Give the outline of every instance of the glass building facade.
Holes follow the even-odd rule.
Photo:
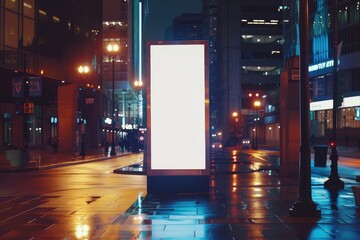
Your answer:
[[[144,44],[142,35],[145,18],[147,11],[148,4],[146,0],[123,1],[115,0],[103,0],[102,39],[102,52],[103,50],[102,63],[103,97],[102,132],[102,142],[108,142],[112,141],[112,126],[107,120],[111,119],[115,121],[116,141],[117,142],[134,134],[141,128],[145,127],[145,111],[144,90],[139,86],[143,84],[144,65],[143,52]],[[118,53],[114,56],[106,50],[109,43],[114,43],[118,44],[120,48]],[[114,116],[112,116],[112,104],[113,100],[115,105]],[[112,57],[114,57],[114,65],[112,65]],[[114,89],[112,86],[114,80]]]
[[[221,81],[222,96],[221,100],[222,126],[223,138],[225,145],[230,145],[237,144],[241,138],[249,139],[253,134],[254,119],[261,119],[256,124],[261,127],[257,127],[259,143],[271,142],[271,144],[278,144],[279,139],[278,122],[278,106],[267,96],[276,95],[276,91],[279,92],[280,74],[283,64],[283,30],[282,1],[218,1],[218,54],[219,72],[218,76]],[[257,109],[253,107],[254,98],[249,97],[249,94],[254,94],[258,93],[262,101],[261,108]],[[230,139],[235,139],[235,141],[227,141]],[[236,112],[238,117],[233,117]]]
[[[339,0],[335,1],[319,0],[309,1],[309,67],[310,89],[311,100],[310,109],[311,133],[317,142],[322,143],[326,143],[331,137],[333,122],[332,110],[333,106],[333,85],[334,57],[338,56],[338,73],[339,89],[337,89],[340,99],[341,105],[337,110],[337,139],[339,145],[353,146],[360,147],[360,124],[359,120],[360,104],[360,34],[358,30],[360,26],[360,5],[359,1],[351,0]],[[298,27],[297,17],[298,12],[297,7],[298,1],[284,1],[285,13],[284,17],[290,21],[285,26],[285,48],[284,50],[286,58],[299,54]],[[337,34],[338,43],[334,41],[335,38],[334,34]],[[334,21],[336,21],[337,31],[334,30]],[[334,2],[338,2],[336,8],[334,8]]]
[[[100,26],[99,21],[101,12],[94,10],[102,8],[99,0],[90,2],[82,0],[73,1],[67,0],[55,0],[51,1],[39,0],[0,0],[0,80],[3,87],[0,90],[0,111],[1,115],[0,146],[7,146],[12,145],[21,146],[25,140],[29,146],[39,147],[44,145],[53,137],[58,137],[59,131],[59,113],[58,102],[59,98],[58,91],[59,87],[67,85],[89,85],[89,93],[94,89],[98,90],[101,85],[98,68],[100,54],[96,50],[97,40]],[[76,71],[78,65],[86,63],[90,65],[92,74],[88,76],[85,83]],[[74,108],[74,112],[79,111],[80,102],[76,102],[79,94],[75,91],[72,97],[78,106]],[[32,109],[29,115],[24,107],[31,103]],[[93,122],[89,121],[90,125],[98,126],[96,118]],[[31,94],[34,89],[38,91],[36,95]],[[89,97],[93,98],[92,92]],[[74,128],[74,132],[79,131]],[[36,85],[32,84],[36,81]]]

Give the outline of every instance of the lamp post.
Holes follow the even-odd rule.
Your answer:
[[[108,44],[107,49],[107,50],[111,57],[112,65],[112,139],[110,156],[114,156],[116,155],[115,146],[115,93],[114,95],[115,88],[114,69],[116,54],[119,50],[119,46],[116,44]]]
[[[80,156],[84,158],[85,156],[85,135],[84,137],[85,132],[85,128],[84,109],[83,103],[84,99],[84,90],[85,89],[82,89],[80,102],[81,114],[80,125],[81,123],[81,145]],[[86,74],[90,73],[89,72],[89,67],[86,65],[82,66],[79,66],[78,68],[78,72],[81,74],[83,82],[82,83],[82,87],[84,88],[85,84],[84,83],[85,77],[86,79]]]
[[[334,57],[333,74],[333,107],[332,111],[333,113],[332,117],[333,123],[332,134],[332,138],[330,144],[331,152],[330,156],[331,164],[331,172],[328,180],[324,182],[324,187],[332,191],[336,191],[344,189],[344,182],[340,178],[338,172],[338,162],[337,139],[336,133],[337,129],[337,109],[341,104],[339,98],[339,94],[338,90],[339,86],[338,75],[338,62],[340,47],[338,44],[337,16],[338,12],[337,0],[333,0],[333,12],[332,17],[333,15],[334,43],[334,48],[333,53]]]
[[[254,107],[256,112],[255,113],[254,123],[255,127],[254,126],[255,138],[255,143],[253,149],[256,150],[258,149],[258,140],[257,137],[258,139],[257,129],[258,131],[257,124],[258,126],[257,122],[260,120],[259,116],[259,112],[258,110],[261,106],[261,101],[259,100],[255,100],[254,103]]]
[[[238,140],[239,132],[239,113],[236,111],[235,111],[231,113],[232,118],[230,123],[231,129],[231,134],[232,138],[234,141],[235,146],[237,146],[239,143],[239,138]]]
[[[258,129],[257,127],[257,123],[260,119],[257,115],[254,119],[253,137],[253,149],[256,150],[258,149],[258,138],[257,140],[258,136],[257,133]]]
[[[309,52],[308,35],[309,31],[308,18],[308,0],[299,0],[299,24],[300,52],[300,105],[300,153],[299,157],[300,162],[299,183],[299,194],[298,199],[289,210],[289,215],[295,217],[321,217],[321,211],[317,209],[316,204],[312,201],[311,182],[311,171],[310,162],[311,158],[310,153],[310,103],[309,78],[308,74]]]
[[[143,86],[143,82],[138,80],[135,80],[134,83],[134,87],[138,94],[138,129],[142,124],[142,122],[140,118],[141,118],[140,113],[140,108],[142,108],[142,103],[140,97],[141,95],[142,97],[142,92],[141,90]]]

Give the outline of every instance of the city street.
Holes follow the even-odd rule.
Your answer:
[[[87,163],[37,171],[30,171],[1,173],[0,182],[0,239],[30,239],[34,236],[45,239],[54,239],[58,237],[70,239],[86,239],[86,236],[94,235],[97,227],[104,226],[121,216],[134,202],[138,196],[146,195],[146,177],[138,175],[128,175],[114,174],[113,170],[137,161],[142,155],[133,154],[128,156]]]
[[[351,186],[360,184],[350,179],[344,179],[346,188],[335,194],[322,187],[330,167],[320,168],[313,168],[312,181],[312,191],[313,199],[321,213],[321,218],[289,217],[289,208],[297,201],[299,188],[296,179],[283,179],[278,177],[278,151],[253,150],[241,151],[233,149],[213,155],[211,163],[210,193],[182,194],[167,196],[146,195],[146,176],[137,174],[115,174],[113,171],[137,163],[142,160],[142,154],[132,154],[111,159],[31,171],[1,173],[0,186],[0,239],[155,239],[299,239],[360,239],[360,233],[358,226],[360,222],[359,208],[355,204]]]

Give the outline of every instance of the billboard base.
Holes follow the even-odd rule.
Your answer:
[[[210,185],[210,181],[209,183],[210,177],[208,176],[147,176],[147,193],[149,194],[168,195],[182,193],[209,193]]]

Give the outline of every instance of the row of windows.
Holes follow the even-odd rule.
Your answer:
[[[242,59],[277,59],[281,60],[283,57],[280,51],[276,50],[268,51],[264,51],[256,52],[252,50],[248,51],[244,50],[246,51],[242,51],[241,55],[242,57]]]
[[[357,116],[359,110],[357,106],[356,108],[344,108],[339,110],[338,123],[338,127],[341,128],[360,128],[360,121],[358,117]],[[320,123],[324,124],[325,129],[332,129],[333,123],[332,110],[325,110],[321,111],[311,112],[311,120],[315,120]]]
[[[6,9],[15,13],[18,14],[26,16],[30,18],[34,18],[34,0],[26,0],[22,1],[16,0],[5,0],[5,9]]]
[[[360,91],[360,68],[355,68],[348,70],[340,70],[338,74],[338,79],[339,85],[345,95],[348,92]],[[327,74],[320,76],[316,77],[311,80],[311,95],[314,100],[324,97],[328,96],[332,96],[333,92],[333,81],[332,74]]]
[[[5,8],[0,8],[0,18],[5,20],[0,22],[0,43],[6,47],[17,49],[18,48],[24,48],[33,51],[37,51],[38,53],[43,55],[57,58],[69,51],[64,43],[71,41],[75,38],[82,37],[87,38],[94,37],[89,32],[85,32],[85,29],[80,29],[80,27],[70,22],[63,21],[59,18],[47,13],[47,11],[43,10],[36,11],[34,5],[34,0],[18,1],[20,0],[5,0]],[[94,31],[93,34],[95,34],[99,31]],[[21,3],[23,3],[23,7],[20,7]],[[35,21],[33,16],[37,16]],[[55,38],[52,36],[58,36]]]
[[[242,35],[242,41],[245,43],[277,43],[281,44],[282,42],[282,36],[280,35]]]

